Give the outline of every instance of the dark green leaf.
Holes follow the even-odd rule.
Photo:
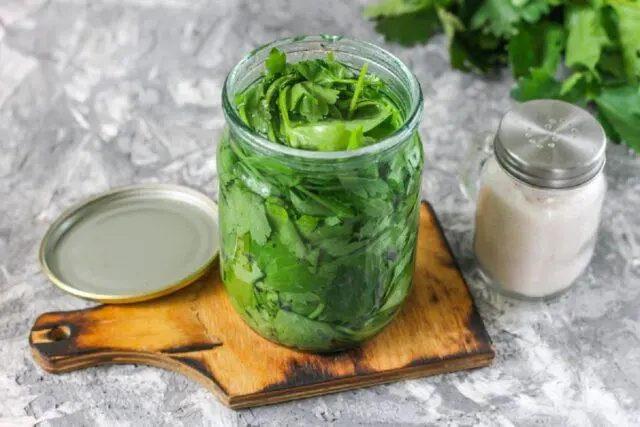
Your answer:
[[[308,318],[289,311],[280,310],[272,321],[274,333],[274,335],[283,345],[294,346],[304,349],[316,349],[323,346],[328,342],[334,342],[337,347],[344,343],[351,343],[353,338],[323,322],[315,321]],[[297,325],[293,329],[291,325]]]
[[[624,61],[624,67],[627,77],[631,81],[635,81],[640,75],[640,1],[630,1],[626,2],[611,2],[611,6],[617,12],[619,35]]]
[[[399,16],[418,12],[424,9],[431,8],[435,2],[434,0],[384,0],[377,4],[369,6],[364,10],[364,16],[369,19],[374,18],[382,17]]]
[[[547,15],[550,11],[550,3],[546,0],[532,0],[524,5],[519,11],[522,20],[530,24],[537,23],[543,16]]]
[[[562,82],[559,95],[564,96],[570,93],[575,89],[578,84],[582,82],[586,75],[582,72],[575,72],[570,76]]]
[[[319,203],[314,199],[310,197],[306,194],[295,189],[294,189],[289,192],[289,198],[296,212],[305,216],[316,216],[320,217],[333,215],[333,211],[324,205]],[[318,225],[315,222],[314,228]]]
[[[269,199],[265,204],[267,214],[276,232],[281,243],[287,247],[293,253],[299,258],[304,258],[306,250],[305,246],[294,224],[289,217],[286,209],[273,199]]]
[[[259,246],[252,245],[251,250],[251,256],[257,260],[257,264],[265,276],[263,283],[263,287],[272,290],[296,293],[303,293],[308,292],[317,281],[310,265],[300,260],[296,255],[292,254],[289,248],[279,240],[272,240],[266,244]]]
[[[608,88],[603,88],[601,95],[595,99],[600,114],[605,117],[607,122],[614,131],[624,142],[637,151],[640,151],[640,85],[634,84],[624,86]]]
[[[609,76],[619,81],[624,80],[626,76],[623,57],[621,53],[616,51],[603,51],[601,55],[600,60],[597,65],[598,71],[606,76]]]
[[[492,34],[498,37],[510,36],[516,33],[516,25],[519,21],[520,17],[516,8],[510,0],[485,0],[482,6],[476,12],[472,18],[470,28],[473,29],[482,29],[483,32]]]
[[[497,70],[509,62],[518,84],[511,94],[519,100],[557,98],[583,106],[599,97],[602,92],[614,87],[633,85],[640,79],[640,0],[581,0],[572,2],[561,0],[459,0],[451,1],[387,0],[366,9],[365,17],[376,20],[376,28],[388,40],[407,45],[427,42],[438,25],[433,15],[434,11],[448,39],[451,66],[456,69],[481,73]],[[610,129],[625,127],[621,122],[600,113],[601,120],[611,136],[615,132]],[[556,81],[557,75],[564,75],[567,70],[570,77]],[[377,136],[382,126],[368,136]],[[564,65],[560,63],[564,52]]]
[[[615,142],[620,142],[622,137],[616,132],[615,128],[611,125],[599,109],[598,111],[597,117],[604,129],[606,134],[609,139]]]
[[[532,26],[528,25],[521,27],[517,35],[511,38],[508,49],[509,55],[509,60],[514,76],[517,78],[527,75],[532,68],[542,68],[554,75],[559,63],[565,40],[564,30],[560,25],[552,23],[540,23],[542,24]]]
[[[464,71],[468,71],[487,72],[492,71],[507,63],[507,53],[505,52],[502,40],[493,36],[480,33],[476,32],[459,32],[454,35],[449,48],[452,67]]]
[[[557,98],[560,94],[562,85],[554,79],[552,75],[547,70],[541,69],[534,69],[526,76],[519,79],[518,84],[512,92],[512,96],[517,100],[522,102],[535,99],[550,98]]]
[[[248,232],[251,234],[251,238],[258,244],[264,244],[271,233],[271,228],[267,219],[262,199],[253,193],[243,189],[243,185],[232,185],[228,194],[225,194],[225,200],[226,212],[231,213],[226,218],[228,230],[233,230],[236,234],[242,235]]]
[[[408,46],[420,43],[425,43],[428,39],[439,27],[438,17],[435,9],[430,8],[411,13],[395,16],[381,17],[377,19],[375,27],[378,32],[384,35],[386,40]]]

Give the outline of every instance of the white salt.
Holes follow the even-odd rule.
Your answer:
[[[498,289],[513,295],[534,298],[549,296],[565,291],[588,265],[593,254],[600,217],[600,213],[606,189],[606,181],[602,173],[580,187],[568,189],[546,189],[527,185],[507,174],[492,157],[486,164],[483,172],[482,185],[477,202],[474,249],[477,260],[483,271]]]

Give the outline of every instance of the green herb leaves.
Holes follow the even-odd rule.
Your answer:
[[[253,152],[226,132],[219,146],[218,165],[220,180],[219,198],[222,272],[225,286],[235,307],[252,328],[268,338],[285,345],[307,350],[324,351],[336,350],[356,345],[380,331],[396,314],[409,293],[415,252],[422,158],[421,144],[416,135],[407,141],[398,152],[380,159],[371,156],[351,168],[340,168],[319,173],[296,168],[297,179],[282,180],[280,174],[287,159],[270,157]],[[275,189],[271,194],[257,193],[244,183],[262,180],[266,187]]]
[[[400,123],[398,115],[392,113],[392,104],[379,79],[366,73],[368,64],[364,64],[357,75],[348,67],[330,57],[325,60],[308,60],[295,63],[287,63],[285,54],[274,48],[265,63],[266,71],[262,80],[248,88],[235,98],[239,115],[248,126],[274,142],[301,149],[319,151],[333,151],[354,150],[369,144],[391,133]]]
[[[636,84],[611,88],[605,88],[595,100],[599,108],[599,111],[606,121],[607,125],[611,126],[614,131],[633,148],[640,153],[640,85]]]
[[[485,0],[470,20],[471,29],[481,29],[486,33],[490,33],[498,37],[505,36],[509,36],[517,32],[515,24],[519,21],[520,17],[516,8],[511,1],[499,0]]]
[[[288,110],[292,112],[296,112],[303,117],[309,122],[319,121],[328,115],[330,106],[335,104],[340,93],[339,91],[310,82],[306,81],[297,83],[291,87],[291,91],[286,95]]]
[[[549,75],[554,75],[560,61],[566,37],[564,29],[560,24],[550,24],[546,25],[524,25],[517,34],[512,37],[508,46],[509,59],[514,77],[519,78],[527,75],[534,69],[542,69],[547,71]]]
[[[408,44],[426,41],[439,26],[443,29],[449,40],[450,61],[453,67],[464,71],[487,72],[508,64],[518,82],[511,94],[519,101],[544,98],[562,99],[583,106],[594,107],[609,137],[615,141],[623,141],[640,153],[640,143],[632,130],[636,128],[635,108],[640,102],[640,96],[636,89],[640,74],[640,0],[587,0],[581,1],[559,0],[387,0],[365,9],[365,17],[376,20],[378,29],[388,40]],[[418,16],[430,17],[428,23],[418,24]],[[409,20],[423,29],[409,28]],[[621,110],[623,104],[630,109]]]
[[[218,154],[220,230],[222,242],[221,261],[224,283],[233,304],[248,324],[265,337],[285,345],[312,351],[332,351],[356,345],[380,331],[397,313],[410,290],[416,244],[422,163],[422,144],[415,134],[392,149],[366,155],[353,161],[306,168],[284,156],[261,152],[227,131],[220,142]],[[396,130],[404,121],[403,111],[397,107],[386,86],[375,76],[368,74],[366,64],[356,71],[331,58],[289,63],[281,52],[274,50],[266,62],[264,76],[236,98],[238,113],[247,126],[276,143],[307,150],[324,151],[350,150],[373,144]]]
[[[582,66],[595,71],[595,67],[599,60],[603,48],[609,41],[604,27],[602,14],[600,10],[591,6],[579,5],[567,7],[566,11],[567,15],[566,22],[566,26],[569,31],[566,47],[566,56],[565,60],[568,67]]]
[[[258,244],[264,244],[271,233],[271,228],[267,219],[262,202],[258,196],[244,190],[240,184],[231,188],[224,201],[229,207],[229,212],[235,212],[235,215],[231,215],[225,219],[226,225],[238,235],[242,235],[249,232],[252,239]]]
[[[640,76],[640,2],[636,1],[627,1],[611,2],[611,6],[617,15],[620,46],[624,60],[624,68],[627,78],[633,80],[637,80]]]
[[[268,73],[272,75],[276,75],[284,72],[286,64],[286,55],[282,52],[275,48],[273,48],[270,53],[270,57],[266,60],[265,65]]]

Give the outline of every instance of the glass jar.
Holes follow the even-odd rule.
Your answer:
[[[465,192],[477,200],[475,219],[474,252],[479,267],[490,285],[499,291],[511,296],[532,299],[555,296],[567,290],[589,263],[594,251],[606,186],[603,170],[605,159],[606,137],[602,128],[592,116],[580,108],[560,101],[538,100],[520,104],[505,114],[495,135],[484,135],[467,156],[464,186]]]
[[[280,40],[258,48],[238,63],[228,75],[223,92],[223,107],[227,124],[218,148],[219,199],[222,278],[231,301],[246,323],[262,336],[282,345],[315,352],[335,351],[355,346],[378,333],[395,317],[410,292],[417,240],[423,152],[417,130],[421,117],[423,100],[419,84],[411,72],[396,57],[376,46],[352,39],[323,36],[309,36]],[[370,71],[388,84],[393,99],[406,118],[402,127],[378,143],[352,151],[332,152],[306,151],[271,142],[244,125],[233,104],[234,97],[259,78],[264,68],[264,62],[273,47],[286,53],[288,61],[326,57],[331,51],[336,59],[358,70],[367,62]]]

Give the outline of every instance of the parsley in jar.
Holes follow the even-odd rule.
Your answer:
[[[423,103],[419,85],[409,70],[392,55],[373,45],[349,39],[308,37],[278,41],[259,49],[236,66],[227,79],[223,101],[227,122],[218,153],[220,223],[222,244],[221,265],[224,284],[236,310],[255,331],[276,343],[304,350],[323,352],[353,347],[381,331],[397,314],[410,291],[415,257],[423,160],[422,144],[416,131]]]

